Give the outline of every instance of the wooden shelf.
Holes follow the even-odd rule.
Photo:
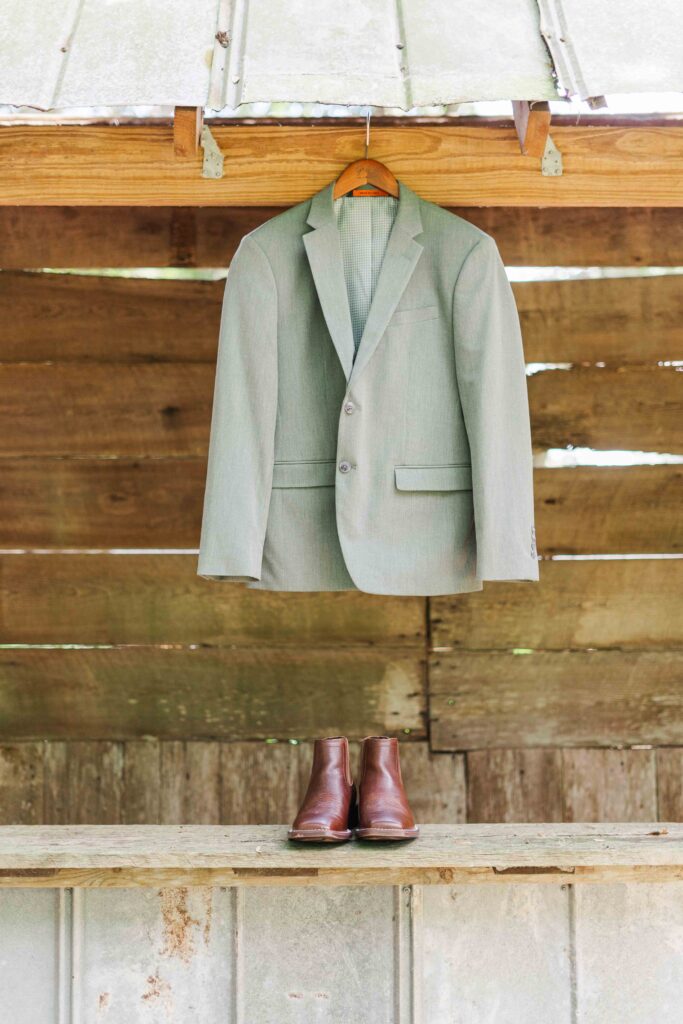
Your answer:
[[[414,843],[376,844],[353,842],[341,846],[294,845],[287,842],[285,826],[15,826],[0,828],[0,887],[129,887],[168,885],[268,885],[447,884],[467,882],[602,882],[683,880],[683,824],[636,824],[527,824],[423,826],[422,836]]]

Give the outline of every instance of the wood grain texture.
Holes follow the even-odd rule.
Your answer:
[[[528,362],[604,362],[619,365],[625,362],[655,362],[659,360],[679,360],[683,358],[683,274],[656,276],[526,282],[513,284],[523,333],[525,356]]]
[[[476,595],[455,595],[432,598],[429,603],[431,641],[434,648],[479,649],[501,649],[522,648],[547,649],[683,647],[683,559],[643,559],[621,560],[544,560],[540,566],[540,581],[530,596],[529,588],[513,583],[495,583]]]
[[[243,235],[283,211],[277,207],[158,207],[0,206],[0,236],[2,240],[2,268],[9,269],[132,267],[227,267]],[[510,265],[568,266],[683,266],[683,211],[675,208],[630,208],[476,207],[450,207],[451,212],[474,224],[494,237],[505,262]]]
[[[31,825],[46,824],[44,804],[44,769],[43,746],[40,742],[28,743],[0,745],[0,824],[24,824]]]
[[[0,274],[0,360],[11,362],[183,362],[215,364],[224,281],[163,280],[70,274],[7,272]],[[680,359],[683,354],[683,274],[661,276],[524,282],[513,283],[522,325],[526,359],[530,362],[651,362]]]
[[[198,548],[206,471],[204,459],[93,459],[5,458],[0,475],[0,547],[7,549],[194,549]],[[683,549],[683,527],[679,510],[683,499],[683,465],[669,465],[626,467],[580,467],[569,469],[538,469],[534,474],[538,544],[541,554],[652,553],[680,553]]]
[[[536,651],[527,654],[472,652],[433,655],[429,667],[431,742],[434,750],[465,750],[530,746],[607,746],[640,744],[675,745],[683,743],[683,649],[651,652],[593,651]]]
[[[48,364],[6,363],[0,366],[0,385],[4,398],[0,416],[0,456],[69,456],[188,457],[204,455],[208,447],[214,376],[213,365],[192,363],[156,364]],[[683,451],[680,426],[683,413],[681,375],[676,367],[627,366],[616,369],[587,367],[539,372],[528,379],[532,437],[536,450],[574,445],[606,449],[628,449],[678,453]]]
[[[466,756],[468,787],[467,821],[474,822],[558,822],[563,820],[562,752],[557,749],[508,749],[504,750],[470,750]]]
[[[215,365],[224,281],[166,280],[52,273],[5,272],[0,274],[0,360],[10,362],[40,361],[125,363],[134,362],[209,362]]]
[[[0,455],[103,456],[133,455],[143,457],[204,455],[208,446],[214,369],[207,365],[188,363],[168,365],[142,364],[6,364],[0,366],[0,388],[3,394],[3,404],[0,413]]]
[[[683,821],[683,748],[663,748],[655,751],[657,770],[658,815],[662,820]]]
[[[197,555],[54,554],[0,555],[0,641],[16,643],[94,643],[133,644],[174,643],[214,645],[293,645],[300,647],[333,644],[345,647],[362,644],[424,648],[426,627],[425,600],[417,597],[386,597],[359,592],[286,593],[252,590],[238,584],[212,584],[197,576]]]
[[[625,822],[649,821],[658,817],[656,752],[652,750],[576,750],[566,749],[561,752],[563,780],[564,820],[576,822]]]
[[[418,842],[387,844],[350,843],[339,846],[288,843],[285,826],[252,826],[119,827],[75,826],[66,828],[11,826],[0,830],[0,886],[39,887],[73,885],[115,887],[158,884],[162,878],[170,884],[201,885],[449,884],[464,881],[501,883],[678,880],[683,876],[683,827],[671,822],[665,831],[654,823],[632,824],[504,824],[424,825]]]
[[[34,738],[113,740],[154,736],[171,739],[222,739],[305,738],[342,733],[357,738],[370,733],[400,733],[408,730],[416,739],[424,736],[423,660],[418,653],[384,648],[342,650],[334,647],[301,650],[188,648],[170,646],[75,649],[0,649],[0,734],[3,739]]]
[[[683,549],[683,524],[679,513],[683,496],[683,465],[666,465],[623,467],[589,467],[537,470],[534,474],[534,486],[538,547],[541,554],[656,553],[680,553]]]
[[[172,127],[166,125],[6,127],[0,139],[0,203],[12,205],[279,206],[300,202],[332,180],[359,154],[357,126],[216,126],[212,131],[219,147],[228,155],[222,180],[202,179],[200,171],[201,158],[177,160],[174,156]],[[373,132],[373,158],[390,163],[394,174],[428,200],[447,205],[480,206],[682,206],[680,177],[683,166],[683,135],[678,127],[554,126],[553,140],[563,154],[564,172],[559,178],[540,175],[537,158],[521,156],[515,128],[496,126],[376,127]]]
[[[533,445],[538,450],[567,446],[683,453],[683,397],[682,378],[677,367],[625,366],[617,369],[584,367],[567,370],[550,370],[535,374],[529,380],[529,396]]]

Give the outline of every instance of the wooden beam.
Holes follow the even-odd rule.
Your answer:
[[[0,641],[16,643],[104,643],[139,644],[170,643],[266,646],[382,645],[402,649],[424,650],[425,640],[425,600],[418,597],[380,597],[355,591],[322,593],[277,593],[211,583],[198,577],[196,555],[25,554],[0,556],[0,606],[3,610]]]
[[[179,160],[174,157],[172,126],[4,127],[0,135],[0,205],[285,206],[302,201],[334,179],[343,167],[362,153],[362,134],[354,127],[226,126],[212,129],[217,143],[228,156],[221,180],[203,179],[195,160]],[[679,127],[563,126],[555,128],[552,136],[563,155],[565,173],[558,177],[543,177],[535,157],[520,156],[516,131],[511,127],[379,127],[373,131],[373,156],[390,164],[395,174],[426,199],[445,205],[483,206],[683,206],[683,130]]]
[[[538,158],[543,156],[551,122],[551,115],[548,102],[544,101],[535,102],[523,101],[512,101],[513,115],[521,152],[525,155]]]
[[[655,823],[613,824],[568,824],[424,825],[418,843],[367,844],[353,843],[341,848],[324,848],[319,843],[304,849],[287,841],[285,825],[260,826],[107,827],[87,826],[55,827],[16,826],[0,829],[0,885],[16,887],[131,887],[140,886],[249,885],[454,884],[458,882],[529,883],[648,881],[677,881],[683,876],[683,826],[669,822],[665,830]]]
[[[425,734],[424,659],[421,651],[388,647],[364,648],[313,647],[302,649],[132,646],[76,649],[0,649],[0,734],[3,738],[114,739],[153,736],[169,739],[308,739],[341,733],[357,740],[368,734],[403,733],[422,739]]]
[[[495,583],[478,594],[433,597],[429,602],[432,643],[435,649],[452,648],[456,650],[605,648],[640,649],[683,646],[683,559],[544,560],[540,567],[540,582],[531,599],[527,588],[516,583]],[[42,603],[32,581],[41,577],[40,567],[35,567],[25,582],[33,608],[39,609]],[[18,577],[15,586],[15,603],[23,604]],[[45,593],[57,593],[59,587],[43,586]],[[75,579],[71,593],[78,593],[79,587]],[[21,568],[12,565],[13,573],[17,578]]]
[[[242,236],[282,211],[279,207],[154,207],[0,206],[1,265],[5,269],[36,269],[46,267],[228,267]],[[598,208],[450,207],[451,212],[473,223],[494,237],[505,262],[510,265],[565,266],[683,266],[683,209],[670,208]]]
[[[194,549],[198,547],[206,471],[205,459],[4,458],[0,464],[0,547],[13,550],[20,548],[139,549]],[[581,467],[569,469],[537,469],[534,475],[538,543],[541,554],[652,553],[681,553],[683,549],[680,508],[683,501],[683,465],[645,466],[627,467]]]
[[[598,650],[594,651],[468,652],[436,652],[429,661],[430,736],[433,749],[454,751],[532,746],[592,746],[601,747],[643,745],[668,746],[683,745],[683,690],[681,686],[683,649],[646,651]]]
[[[69,274],[42,274],[6,271],[0,275],[0,362],[206,362],[215,364],[224,281],[164,280]],[[528,362],[652,363],[683,359],[683,275],[670,275],[554,281],[517,282],[513,286],[522,324],[525,355]]]
[[[208,448],[214,369],[209,363],[124,364],[85,363],[34,364],[6,363],[0,366],[0,389],[4,398],[0,414],[0,456],[79,456],[193,457],[205,455]],[[671,453],[682,452],[680,397],[680,376],[676,367],[632,366],[615,369],[591,367],[538,372],[529,379],[532,437],[536,450],[574,445],[606,449],[627,449]]]
[[[203,109],[199,107],[176,107],[174,111],[173,124],[173,144],[175,156],[179,158],[192,158],[197,157],[199,150],[199,145],[203,119]]]

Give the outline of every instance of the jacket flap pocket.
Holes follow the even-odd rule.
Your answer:
[[[399,309],[394,312],[390,322],[390,325],[410,323],[433,319],[439,317],[439,307],[435,305],[420,307]]]
[[[274,462],[272,487],[279,488],[333,486],[335,482],[336,464],[334,460],[326,461]]]
[[[442,466],[395,466],[395,477],[396,487],[400,490],[414,490],[437,491],[460,490],[472,489],[471,465],[446,465]]]

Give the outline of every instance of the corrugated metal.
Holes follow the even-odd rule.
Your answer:
[[[635,0],[492,0],[483,3],[461,0],[350,0],[343,4],[322,0],[314,5],[298,0],[272,0],[258,4],[244,0],[87,0],[54,0],[49,4],[32,4],[22,0],[0,0],[0,104],[48,109],[86,107],[191,105],[234,109],[243,104],[283,102],[357,105],[399,110],[495,99],[551,99],[557,97],[551,51],[562,88],[577,95],[646,91],[675,91],[682,88],[683,5],[680,0],[660,0],[652,5]]]
[[[543,35],[551,53],[558,76],[559,85],[571,95],[584,98],[611,94],[683,91],[683,0],[656,0],[650,3],[625,0],[538,0]]]

